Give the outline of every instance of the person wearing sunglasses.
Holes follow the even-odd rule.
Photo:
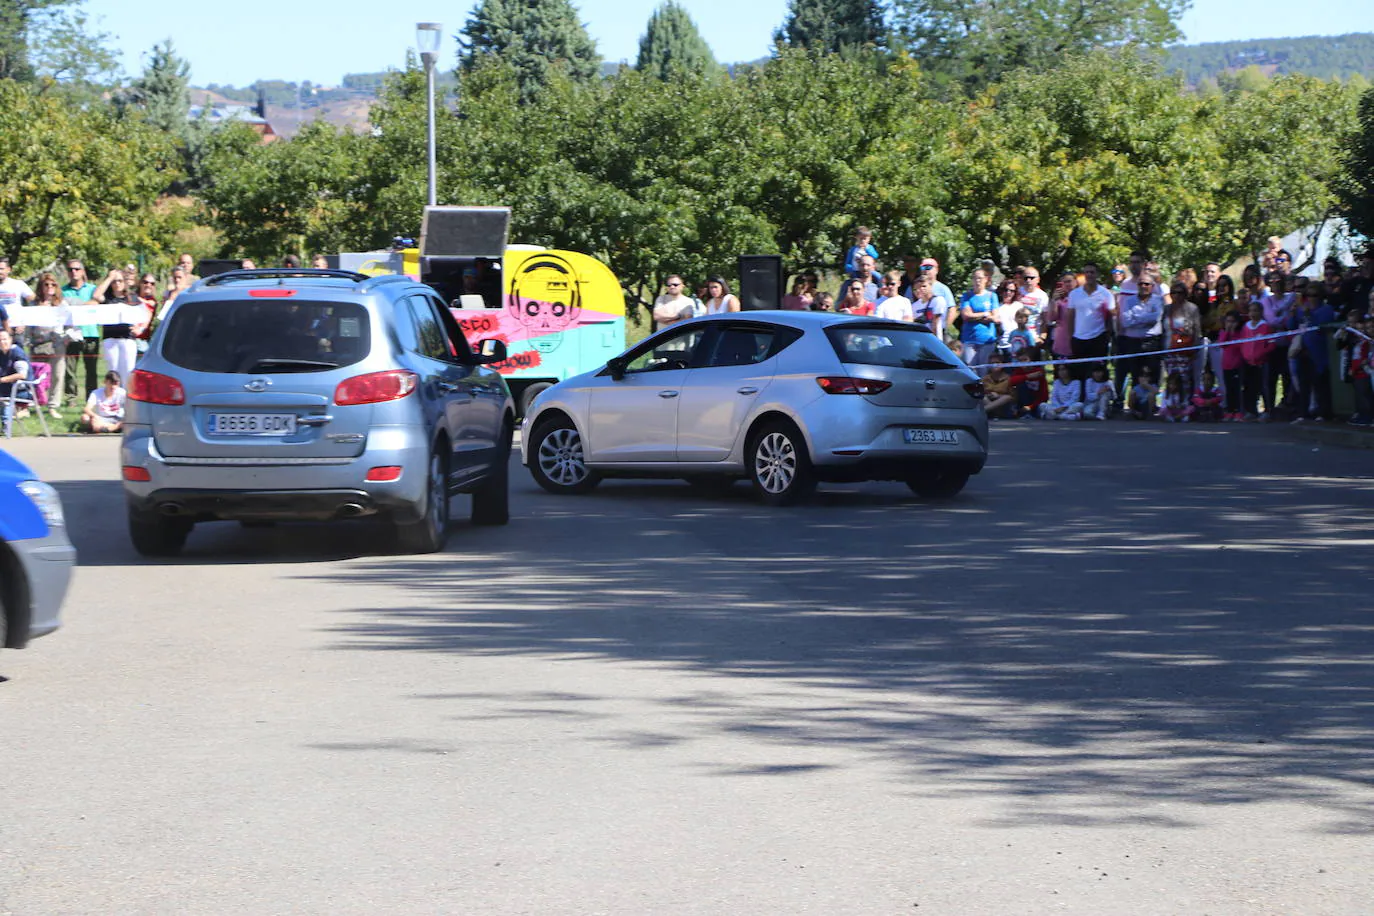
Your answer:
[[[82,336],[81,343],[70,342],[67,349],[66,397],[69,402],[84,403],[88,394],[99,387],[98,368],[101,344],[101,329],[99,325],[80,325],[79,329]],[[84,304],[91,302],[97,288],[96,284],[88,279],[84,264],[80,259],[68,259],[66,266],[68,281],[61,290],[64,299],[71,303]],[[83,387],[79,375],[83,366],[85,378]]]
[[[913,309],[911,301],[898,293],[900,282],[900,274],[895,271],[890,271],[883,276],[879,286],[879,296],[874,314],[877,317],[908,322],[914,321]]]
[[[652,315],[656,328],[660,330],[694,316],[694,300],[686,294],[682,277],[675,274],[667,277],[664,284],[664,293],[656,298],[652,310]]]

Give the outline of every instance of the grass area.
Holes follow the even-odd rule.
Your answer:
[[[47,407],[43,408],[49,432],[54,435],[78,432],[77,425],[84,407],[85,400],[83,397],[79,403],[70,403],[60,410],[62,418],[56,419],[46,413]],[[41,421],[31,414],[28,418],[14,420],[12,432],[13,437],[41,436],[43,431]],[[102,356],[98,362],[97,379],[102,379],[108,369],[107,363]]]

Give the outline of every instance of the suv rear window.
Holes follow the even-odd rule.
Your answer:
[[[825,333],[842,362],[847,363],[927,370],[963,367],[964,363],[934,334],[928,330],[880,325],[840,325],[826,328]]]
[[[193,371],[219,373],[269,373],[326,371],[360,362],[370,351],[370,324],[367,310],[358,303],[317,302],[275,298],[247,299],[201,301],[184,304],[170,315],[162,346],[162,356],[174,364]]]

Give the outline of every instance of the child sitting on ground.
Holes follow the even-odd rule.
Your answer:
[[[1179,372],[1173,372],[1167,378],[1161,406],[1157,415],[1166,422],[1188,422],[1195,409],[1191,402],[1183,384],[1183,374]]]
[[[1039,346],[1033,345],[1022,353],[1018,361],[1029,365],[1019,366],[1011,372],[1011,384],[1016,396],[1017,414],[1019,418],[1029,418],[1036,415],[1041,405],[1048,401],[1049,391],[1044,366],[1038,363],[1044,358]]]
[[[1051,420],[1078,420],[1082,418],[1083,404],[1082,396],[1083,386],[1081,382],[1074,379],[1069,366],[1061,365],[1057,371],[1057,377],[1048,401],[1041,405],[1039,412],[1042,419]]]
[[[1100,363],[1092,365],[1089,378],[1084,382],[1084,419],[1103,420],[1108,419],[1113,395],[1113,386],[1108,377],[1106,366]]]
[[[991,358],[988,373],[983,380],[985,394],[984,399],[984,409],[990,419],[1013,419],[1018,415],[1010,377],[1003,366],[1007,360],[1002,354],[994,354]]]
[[[1127,416],[1137,419],[1152,419],[1157,411],[1157,399],[1160,389],[1153,383],[1153,373],[1150,367],[1147,365],[1140,368],[1131,387],[1127,403]]]
[[[1223,401],[1223,393],[1217,382],[1216,377],[1210,368],[1205,368],[1199,383],[1195,388],[1190,401],[1194,408],[1193,419],[1199,422],[1219,422],[1224,418]]]

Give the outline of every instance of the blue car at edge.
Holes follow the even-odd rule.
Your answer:
[[[0,648],[24,648],[31,639],[53,632],[60,626],[59,614],[76,560],[76,551],[69,541],[59,494],[50,486],[37,479],[28,467],[4,451],[0,451]]]

